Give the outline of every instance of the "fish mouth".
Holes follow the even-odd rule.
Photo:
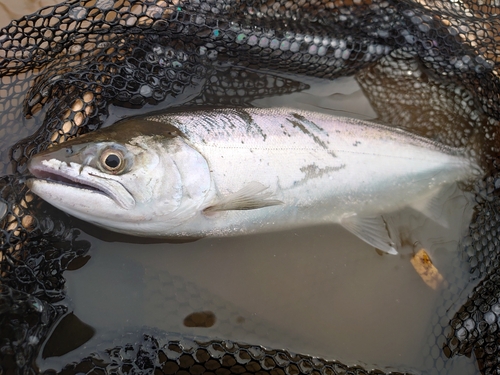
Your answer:
[[[94,173],[88,171],[84,171],[82,165],[75,163],[68,163],[53,159],[48,160],[44,158],[39,159],[35,156],[28,164],[28,168],[33,177],[27,181],[29,187],[31,188],[36,180],[41,180],[51,184],[56,184],[66,186],[71,189],[76,189],[100,194],[112,200],[121,207],[128,210],[135,206],[135,200],[130,192],[117,181],[107,178],[97,171]]]
[[[29,168],[30,171],[34,178],[31,178],[27,181],[36,180],[43,180],[49,183],[54,183],[63,185],[79,189],[88,190],[102,194],[110,198],[108,194],[94,185],[91,185],[75,178],[71,178],[58,174],[53,171],[40,169],[41,168]]]
[[[63,172],[57,169],[48,168],[42,164],[36,164],[31,162],[28,165],[28,169],[35,179],[43,180],[49,183],[54,183],[63,185],[74,188],[94,191],[95,192],[100,193],[112,199],[112,197],[104,191],[97,186],[97,184],[93,184],[89,181],[82,178],[74,177]]]

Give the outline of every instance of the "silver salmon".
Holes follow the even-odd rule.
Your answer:
[[[435,196],[447,186],[480,173],[479,167],[459,149],[448,147],[402,130],[370,122],[284,108],[271,109],[216,109],[132,118],[56,146],[33,157],[28,165],[33,177],[27,182],[33,192],[56,207],[79,218],[114,231],[138,236],[172,238],[215,236],[231,236],[326,223],[338,223],[371,245],[389,253],[398,253],[385,215],[409,206],[425,212]]]

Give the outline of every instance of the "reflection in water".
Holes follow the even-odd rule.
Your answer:
[[[76,349],[83,345],[94,336],[95,330],[91,327],[80,320],[72,312],[62,318],[55,327],[45,344],[41,355],[43,359],[50,357],[59,357]]]

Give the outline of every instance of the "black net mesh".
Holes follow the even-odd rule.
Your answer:
[[[211,340],[194,340],[187,337],[164,340],[157,338],[158,334],[146,329],[142,339],[134,344],[118,345],[103,352],[93,354],[79,363],[70,364],[62,370],[61,374],[90,373],[110,373],[114,372],[133,373],[140,373],[152,371],[157,374],[216,374],[220,375],[239,374],[270,374],[283,375],[287,374],[338,375],[344,374],[355,375],[379,375],[385,373],[379,370],[365,370],[358,366],[348,366],[336,361],[327,361],[313,357],[301,355],[281,350],[270,350],[260,346],[240,344],[229,341]],[[402,372],[393,372],[394,375],[407,374]]]
[[[475,355],[480,373],[499,374],[499,350],[500,282],[498,277],[500,216],[500,167],[497,163],[500,111],[498,32],[500,28],[499,11],[496,1],[471,1],[285,0],[281,1],[237,0],[204,1],[72,0],[16,20],[0,31],[0,148],[7,157],[2,159],[0,255],[0,374],[25,374],[38,372],[35,360],[41,344],[53,325],[66,312],[63,271],[82,265],[90,245],[80,239],[68,216],[52,210],[26,190],[23,181],[27,159],[48,146],[99,128],[108,119],[110,104],[140,111],[178,106],[246,106],[255,99],[295,92],[308,87],[307,76],[330,79],[354,74],[381,120],[454,146],[468,146],[479,155],[487,175],[475,183],[476,214],[460,249],[469,265],[471,279],[482,280],[452,319],[444,311],[436,316],[429,359],[437,370],[447,358],[457,355]],[[178,341],[158,338],[159,334],[145,335],[143,342],[116,346],[63,368],[62,374],[144,373],[165,374],[179,373],[364,374],[384,373],[293,354],[227,342],[196,342],[183,346]],[[450,293],[442,298],[444,304],[454,299]]]

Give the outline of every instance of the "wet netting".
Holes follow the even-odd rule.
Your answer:
[[[367,0],[142,0],[71,0],[14,21],[0,31],[0,146],[2,153],[0,192],[1,235],[0,268],[0,374],[39,374],[36,359],[43,343],[60,318],[66,314],[64,272],[84,266],[91,243],[80,239],[71,219],[33,196],[24,185],[27,161],[32,155],[66,139],[96,130],[109,119],[111,105],[143,111],[185,106],[244,106],[256,99],[300,91],[308,87],[307,77],[331,79],[354,75],[382,121],[454,146],[469,147],[479,154],[486,176],[474,183],[475,213],[468,235],[460,244],[461,259],[470,267],[465,279],[477,282],[464,305],[448,310],[461,288],[451,289],[442,297],[442,306],[434,318],[426,367],[443,374],[446,361],[457,356],[474,356],[478,374],[500,374],[500,198],[499,132],[500,108],[499,52],[500,6],[497,1]],[[384,374],[383,369],[375,370],[257,346],[218,340],[197,340],[144,330],[140,341],[117,335],[114,345],[66,366],[59,374],[200,374],[263,373],[276,374]]]

